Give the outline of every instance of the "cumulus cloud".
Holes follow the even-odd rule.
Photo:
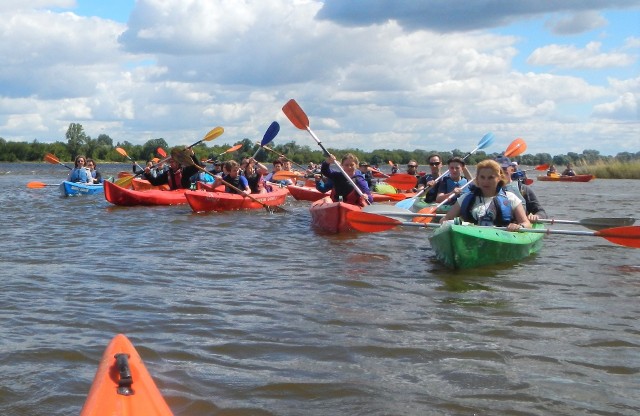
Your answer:
[[[606,26],[607,22],[600,14],[594,11],[586,11],[584,12],[579,12],[571,15],[556,19],[552,19],[545,24],[546,27],[550,28],[553,33],[564,35],[578,34]]]
[[[633,64],[636,59],[633,55],[619,52],[613,52],[609,53],[601,52],[601,42],[589,42],[585,47],[581,49],[571,45],[560,45],[554,44],[545,46],[534,50],[528,58],[527,63],[537,66],[551,65],[561,68],[589,68],[594,69],[612,67],[621,67]]]
[[[595,118],[600,118],[623,121],[630,120],[640,120],[640,110],[638,104],[638,97],[632,93],[628,92],[619,97],[613,102],[597,105],[594,108],[592,115]]]

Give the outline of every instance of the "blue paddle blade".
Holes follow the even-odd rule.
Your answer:
[[[492,144],[495,138],[494,134],[490,132],[486,134],[482,137],[482,138],[478,144],[477,148],[479,149],[483,149],[487,147],[491,144]]]
[[[278,122],[277,121],[273,121],[265,133],[262,140],[260,144],[260,146],[264,146],[271,142],[277,135],[278,134],[280,130],[280,126]]]
[[[395,206],[409,210],[413,205],[416,200],[416,198],[407,198],[396,203]]]

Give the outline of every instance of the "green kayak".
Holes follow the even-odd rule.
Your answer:
[[[518,232],[511,232],[493,227],[482,227],[471,224],[456,225],[448,222],[437,229],[429,239],[437,259],[449,267],[457,269],[465,269],[506,262],[518,261],[540,250],[542,246],[544,233]],[[542,224],[534,224],[533,228],[544,228]]]
[[[409,210],[416,213],[425,208],[430,207],[434,207],[438,205],[437,203],[429,203],[425,202],[423,198],[419,198],[412,204]],[[437,209],[436,213],[447,213],[450,209],[452,205],[442,205]]]

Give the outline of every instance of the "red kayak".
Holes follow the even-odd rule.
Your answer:
[[[536,178],[540,181],[551,181],[572,182],[588,182],[595,178],[595,175],[585,174],[570,176],[539,176]]]
[[[330,197],[326,197],[312,203],[310,210],[313,226],[318,229],[330,233],[339,233],[353,230],[348,223],[346,219],[346,214],[351,211],[360,211],[362,207],[342,202],[333,202]]]
[[[113,204],[121,206],[135,206],[178,205],[182,205],[187,203],[184,189],[164,191],[158,190],[136,191],[137,190],[123,188],[111,182],[104,181],[104,192],[106,200]]]
[[[139,178],[133,178],[131,184],[131,188],[135,190],[142,191],[150,190],[154,189],[159,190],[168,190],[170,189],[168,184],[161,185],[157,186],[152,185],[148,180]]]
[[[243,195],[223,192],[209,192],[197,190],[199,191],[185,191],[185,195],[188,203],[194,212],[224,211],[237,210],[260,209],[265,207],[263,205]],[[285,188],[275,188],[274,192],[255,194],[250,194],[255,200],[259,201],[268,206],[278,206],[284,204],[289,191]]]
[[[302,201],[317,201],[329,195],[327,194],[323,194],[314,187],[292,185],[288,185],[287,188],[294,199]],[[387,194],[372,192],[374,202],[384,202],[400,200],[406,198],[408,198],[416,194]]]
[[[86,400],[79,416],[169,416],[173,414],[146,368],[135,348],[124,334],[119,334],[114,337],[105,350]]]

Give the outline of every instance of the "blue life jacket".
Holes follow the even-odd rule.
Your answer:
[[[447,194],[452,192],[455,188],[464,186],[468,181],[466,178],[462,177],[457,181],[455,181],[449,176],[447,176],[442,179],[442,182],[438,186],[438,193],[443,193]],[[453,196],[443,205],[453,205],[457,200],[460,196]]]
[[[201,171],[190,177],[191,184],[192,183],[194,183],[198,181],[200,182],[207,183],[213,183],[214,179],[212,175],[208,173],[202,172]]]
[[[71,182],[78,182],[85,183],[89,182],[89,177],[85,168],[74,168],[71,172],[68,180]]]
[[[493,225],[500,226],[506,226],[511,222],[512,214],[511,205],[503,188],[500,188],[497,195],[492,198],[491,204],[495,207],[496,217],[493,221]],[[479,220],[470,215],[476,198],[481,196],[481,190],[477,187],[472,194],[464,199],[461,204],[460,215],[464,221],[478,224]]]

